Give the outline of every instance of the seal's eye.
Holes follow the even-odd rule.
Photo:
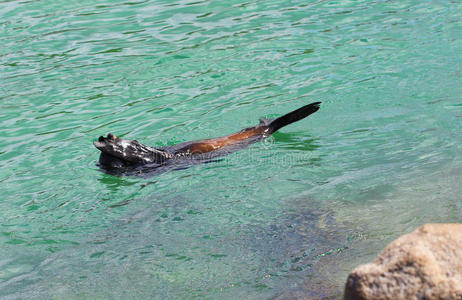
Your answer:
[[[100,142],[104,142],[104,137],[102,136],[100,136],[98,140]]]
[[[109,133],[107,137],[108,139],[113,141],[117,138],[111,133]]]

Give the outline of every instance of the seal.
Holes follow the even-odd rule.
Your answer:
[[[144,145],[135,140],[121,139],[110,133],[106,137],[100,136],[98,140],[94,142],[94,146],[101,151],[99,162],[103,168],[130,168],[142,166],[145,168],[154,168],[166,165],[172,162],[191,160],[206,162],[212,158],[225,155],[245,147],[251,144],[266,138],[281,128],[292,123],[300,120],[310,115],[318,110],[321,102],[315,102],[302,107],[278,118],[272,119],[268,119],[260,118],[260,123],[255,126],[246,128],[238,132],[222,137],[185,142],[170,146],[155,148]]]

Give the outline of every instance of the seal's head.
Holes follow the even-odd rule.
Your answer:
[[[112,157],[119,162],[121,162],[125,165],[159,163],[163,163],[166,159],[170,158],[170,154],[164,151],[143,145],[135,140],[129,140],[118,138],[110,132],[106,137],[100,136],[98,140],[94,142],[94,146],[102,152],[100,162],[104,164]],[[102,162],[102,158],[105,157]]]

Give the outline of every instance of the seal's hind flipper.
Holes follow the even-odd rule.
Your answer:
[[[271,120],[267,120],[271,122],[265,125],[270,128],[271,132],[274,132],[283,127],[292,123],[300,120],[310,115],[318,110],[321,102],[315,102],[302,107],[285,115],[278,118]],[[261,118],[259,122],[262,122]]]
[[[262,126],[267,126],[275,119],[267,119],[262,117],[262,118],[259,119],[259,125]]]

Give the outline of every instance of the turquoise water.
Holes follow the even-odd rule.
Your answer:
[[[8,1],[0,3],[0,296],[5,299],[165,298],[257,299],[298,297],[302,295],[340,298],[346,276],[354,266],[371,260],[388,242],[426,222],[461,222],[462,130],[462,4],[457,1],[147,1],[104,1]],[[323,101],[321,110],[307,119],[284,128],[265,141],[227,156],[224,160],[145,178],[117,177],[102,173],[96,166],[98,154],[91,141],[109,132],[156,147],[196,139],[224,135],[257,123],[260,116],[276,117],[313,101]]]

